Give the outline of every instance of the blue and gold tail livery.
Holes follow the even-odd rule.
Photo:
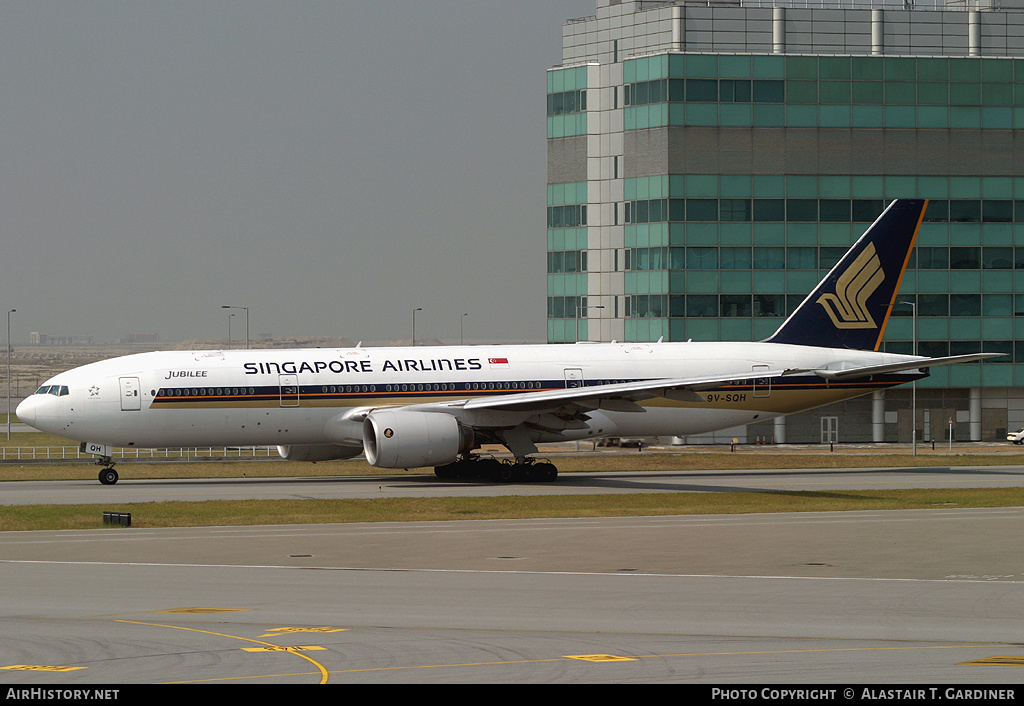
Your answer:
[[[878,349],[927,206],[927,200],[900,200],[893,201],[804,301],[796,309],[768,341],[776,343],[868,350]]]

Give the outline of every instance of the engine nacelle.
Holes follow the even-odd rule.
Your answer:
[[[378,410],[368,415],[363,424],[363,444],[367,460],[371,465],[388,468],[409,468],[444,465],[455,461],[460,454],[466,453],[475,447],[473,429],[462,426],[454,416],[442,413],[401,410]]]
[[[362,447],[351,447],[332,444],[306,444],[304,445],[277,446],[278,452],[281,458],[290,461],[302,461],[311,462],[342,459],[352,458],[363,452]]]

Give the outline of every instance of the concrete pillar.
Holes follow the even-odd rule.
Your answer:
[[[786,416],[779,416],[774,419],[774,442],[778,444],[786,443]]]
[[[786,12],[784,7],[774,7],[772,16],[773,42],[773,53],[778,54],[784,54],[786,50],[786,29],[785,18]]]
[[[871,13],[871,55],[880,55],[884,53],[884,11],[880,9],[873,9]]]
[[[981,13],[976,10],[969,11],[968,36],[968,52],[969,56],[979,56],[981,53]]]
[[[872,393],[872,439],[874,443],[881,443],[885,441],[884,414],[885,416],[884,391],[879,390]]]
[[[685,47],[685,35],[683,9],[679,6],[672,6],[672,45],[675,50],[682,51]]]
[[[982,393],[981,388],[970,388],[969,395],[969,419],[970,441],[980,441],[982,437]]]

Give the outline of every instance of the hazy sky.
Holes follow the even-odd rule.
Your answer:
[[[2,237],[0,309],[12,310],[12,342],[25,343],[31,330],[114,341],[127,332],[158,332],[164,340],[226,336],[228,314],[220,305],[249,306],[251,333],[384,340],[410,337],[411,310],[417,306],[417,337],[457,340],[463,312],[467,339],[545,340],[545,70],[561,61],[561,25],[569,18],[595,14],[595,0],[389,0],[281,1],[28,2],[0,0],[0,230]],[[232,336],[244,335],[243,311],[232,320]]]

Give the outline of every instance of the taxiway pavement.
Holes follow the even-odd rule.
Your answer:
[[[977,467],[912,467],[845,469],[799,469],[575,473],[561,474],[555,483],[502,483],[471,481],[443,481],[430,474],[326,477],[132,480],[130,464],[122,467],[122,479],[115,486],[105,486],[94,480],[56,481],[27,481],[0,483],[0,505],[55,504],[102,504],[112,511],[118,503],[247,499],[315,499],[454,496],[493,496],[512,495],[751,491],[819,491],[836,489],[1024,487],[1024,465],[1008,465]]]
[[[161,529],[130,528],[0,533],[0,684],[266,683],[677,682],[713,684],[987,684],[1019,681],[1024,603],[1024,570],[1018,545],[1024,529],[1023,508],[971,509],[946,507],[929,510],[713,516],[509,520]],[[0,503],[41,502],[123,502],[180,497],[385,497],[389,495],[635,492],[1024,485],[1024,468],[814,470],[565,475],[557,484],[512,485],[443,482],[428,476],[361,478],[132,481],[129,474],[113,488],[93,482],[4,483]]]

